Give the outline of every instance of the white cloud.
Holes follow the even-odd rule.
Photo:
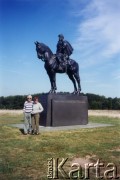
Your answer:
[[[77,35],[74,46],[76,50],[81,57],[87,58],[85,61],[89,64],[93,65],[94,63],[98,63],[103,60],[112,58],[116,55],[120,54],[120,25],[119,21],[120,17],[120,1],[116,0],[103,0],[97,1],[99,0],[92,0],[79,14],[78,10],[76,10],[76,14],[79,18],[79,16],[83,18],[83,21],[78,24]]]
[[[80,69],[80,73],[82,85],[82,89],[87,92],[102,94],[113,97],[116,96],[120,96],[119,91],[120,93],[119,79],[120,81],[120,73],[119,69],[120,63],[120,25],[119,21],[120,17],[120,0],[74,0],[74,3],[72,0],[72,14],[76,19],[77,24],[75,34],[73,45],[75,51],[74,52],[75,59],[79,61]]]

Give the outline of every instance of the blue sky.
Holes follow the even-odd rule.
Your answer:
[[[38,59],[35,49],[34,41],[42,42],[46,44],[55,52],[58,39],[58,34],[63,33],[66,39],[70,42],[74,48],[74,52],[71,57],[79,63],[81,80],[82,92],[87,93],[92,93],[106,96],[107,97],[120,97],[120,25],[119,21],[120,17],[120,1],[116,0],[63,0],[65,1],[57,0],[0,0],[0,74],[0,96],[16,95],[31,94],[43,92],[48,92],[50,89],[50,85],[48,77],[44,68],[44,63]],[[57,74],[57,85],[58,91],[73,91],[73,87],[72,83],[68,78],[66,74]]]

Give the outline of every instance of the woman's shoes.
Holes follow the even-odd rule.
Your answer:
[[[38,131],[37,133],[35,133],[33,132],[32,135],[36,135],[34,134],[39,135]]]
[[[24,135],[27,135],[27,133],[24,133]]]

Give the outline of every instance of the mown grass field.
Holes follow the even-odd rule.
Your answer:
[[[52,132],[43,132],[38,136],[27,135],[27,136],[23,135],[19,129],[12,127],[8,126],[8,124],[17,123],[23,123],[23,119],[22,115],[14,114],[16,115],[10,114],[1,114],[0,117],[0,180],[42,180],[47,179],[47,168],[48,158],[69,158],[65,168],[66,170],[70,169],[71,163],[74,159],[79,158],[89,158],[90,162],[96,163],[98,159],[105,164],[105,168],[108,163],[114,163],[118,168],[118,173],[120,176],[120,168],[119,170],[120,161],[119,157],[120,153],[120,118],[106,117],[99,117],[89,116],[89,122],[113,124],[115,126],[98,128],[73,130]],[[92,179],[95,179],[95,173],[93,169],[92,174]]]

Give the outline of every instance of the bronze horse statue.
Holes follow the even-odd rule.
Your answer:
[[[46,70],[50,80],[51,86],[51,90],[48,92],[53,93],[55,93],[57,89],[56,84],[56,73],[66,73],[71,81],[72,81],[74,86],[74,90],[73,94],[80,94],[81,89],[80,80],[79,71],[79,67],[78,63],[74,60],[70,59],[69,62],[69,64],[67,64],[64,62],[63,61],[62,65],[58,63],[57,59],[56,59],[57,57],[51,50],[48,46],[43,43],[40,43],[36,41],[35,43],[36,47],[37,55],[38,58],[45,62],[45,64],[44,66]],[[78,87],[77,89],[76,83],[77,81]]]

